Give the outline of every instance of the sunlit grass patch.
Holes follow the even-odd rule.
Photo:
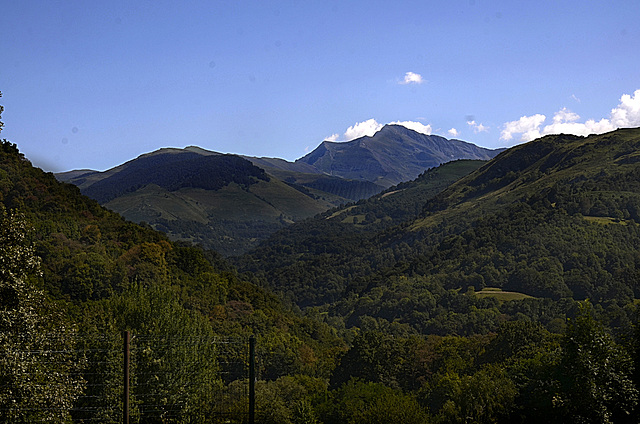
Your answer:
[[[617,218],[609,217],[584,216],[584,219],[591,222],[596,223],[603,225],[612,224],[625,225],[629,225],[629,221],[623,220]]]
[[[527,295],[523,293],[508,291],[504,291],[499,288],[487,287],[482,290],[475,293],[476,296],[481,297],[493,297],[500,301],[521,300],[527,298],[532,298],[532,296]]]

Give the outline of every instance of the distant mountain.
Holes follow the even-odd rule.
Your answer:
[[[425,170],[453,160],[462,159],[489,160],[505,149],[485,149],[460,140],[451,140],[435,135],[428,136],[399,125],[387,125],[371,137],[367,136],[347,142],[336,142],[324,141],[315,150],[294,162],[286,161],[282,159],[243,156],[255,165],[264,169],[270,174],[288,183],[354,200],[365,199],[399,183],[413,180]]]
[[[176,239],[194,242],[228,255],[238,255],[255,246],[278,229],[341,204],[371,197],[400,182],[412,180],[427,169],[455,159],[490,159],[499,150],[488,150],[465,142],[421,134],[398,125],[388,125],[374,135],[343,143],[324,142],[310,154],[294,162],[276,158],[229,155],[190,146],[183,149],[165,148],[141,156],[104,172],[88,170],[72,171],[56,175],[59,180],[77,185],[83,193],[134,222],[144,222]]]
[[[83,193],[134,222],[146,222],[154,228],[165,232],[173,239],[187,240],[198,243],[227,255],[237,254],[252,246],[276,230],[297,220],[312,216],[335,205],[301,187],[295,187],[270,176],[262,169],[237,155],[225,155],[193,147],[184,149],[162,149],[139,157],[115,168],[102,172],[91,171],[66,173],[58,177],[62,180],[77,185]],[[347,199],[330,196],[332,201],[339,203]]]
[[[386,188],[401,182],[413,180],[425,170],[453,160],[468,159],[489,160],[505,149],[487,149],[459,140],[449,140],[439,136],[422,134],[399,125],[387,125],[371,137],[366,136],[347,142],[335,142],[325,141],[315,150],[296,161],[296,165],[308,164],[314,167],[317,171],[328,175],[355,180],[367,181]]]

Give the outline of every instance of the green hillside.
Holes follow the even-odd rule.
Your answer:
[[[270,286],[282,293],[286,293],[301,306],[333,301],[341,297],[350,280],[361,277],[372,271],[372,263],[366,263],[364,258],[375,255],[378,248],[375,237],[380,232],[402,224],[419,216],[425,202],[453,183],[486,163],[482,161],[461,160],[448,163],[424,172],[416,180],[397,185],[371,198],[329,210],[318,216],[301,223],[291,225],[275,234],[254,251],[235,260],[241,269],[264,274],[274,284]],[[320,279],[315,283],[316,276]]]
[[[637,160],[640,149],[640,129],[625,129],[596,137],[550,136],[510,149],[434,196],[421,198],[419,217],[405,215],[393,225],[381,227],[369,224],[384,222],[385,215],[363,214],[349,208],[333,211],[326,223],[316,220],[298,224],[275,236],[254,252],[238,261],[240,268],[262,276],[270,287],[284,294],[301,306],[321,306],[351,325],[359,325],[363,319],[373,318],[375,325],[405,324],[420,332],[447,333],[452,330],[470,333],[495,329],[505,308],[519,308],[533,319],[540,319],[540,310],[565,299],[588,299],[601,305],[624,307],[640,296],[636,283],[640,266],[640,208],[640,169]],[[494,287],[536,298],[518,304],[500,305],[487,296],[466,296],[456,322],[449,322],[447,296]],[[545,318],[550,325],[563,314],[558,310]],[[346,223],[362,232],[344,230]],[[536,304],[537,312],[524,304]]]
[[[312,216],[345,199],[330,195],[326,199],[303,188],[290,185],[268,175],[265,171],[239,156],[218,154],[193,147],[184,149],[164,149],[145,155],[105,172],[67,173],[57,177],[80,187],[83,193],[130,220],[139,223],[143,222],[167,234],[171,239],[192,242],[227,255],[239,254],[256,245],[270,234],[292,222]]]
[[[83,195],[76,186],[58,182],[53,175],[31,166],[14,144],[5,141],[0,146],[0,206],[5,224],[8,219],[23,219],[32,230],[28,235],[34,246],[34,254],[39,258],[41,275],[32,275],[30,283],[44,290],[52,305],[66,316],[67,325],[85,329],[96,326],[118,332],[125,329],[156,332],[170,329],[172,316],[160,317],[157,325],[166,326],[164,330],[150,323],[131,321],[115,316],[111,308],[141,295],[137,291],[141,286],[149,296],[169,297],[174,308],[187,314],[191,323],[204,321],[209,331],[228,336],[243,336],[260,333],[258,339],[267,346],[271,343],[284,343],[285,337],[303,349],[321,349],[342,344],[327,332],[326,326],[319,326],[288,311],[274,295],[238,277],[232,268],[218,254],[168,240],[164,234],[126,220]],[[279,374],[298,371],[266,368],[264,372]],[[288,347],[280,346],[289,354],[298,355]],[[265,363],[278,363],[266,354]],[[246,308],[246,314],[236,314],[238,308]],[[319,342],[325,336],[330,337],[325,341]],[[273,344],[269,349],[279,349]]]
[[[448,213],[439,216],[444,217],[471,210],[494,211],[507,204],[546,195],[553,204],[560,200],[559,206],[570,214],[579,212],[586,216],[592,215],[603,216],[607,213],[603,202],[612,207],[611,214],[617,209],[630,211],[631,205],[612,206],[609,195],[619,195],[625,203],[637,193],[635,180],[637,169],[637,129],[625,129],[610,133],[586,138],[566,135],[550,136],[508,150],[479,173],[461,181],[426,205],[425,210],[431,212],[448,209]],[[416,223],[416,229],[429,226],[434,220],[427,218]],[[583,202],[582,206],[577,207],[574,202]]]
[[[332,403],[362,408],[380,417],[385,387],[418,394],[418,404],[405,403],[403,409],[428,411],[428,418],[410,418],[418,422],[554,422],[636,422],[638,418],[638,312],[640,256],[639,173],[640,129],[624,129],[594,137],[550,136],[510,149],[448,186],[419,198],[408,194],[425,183],[434,172],[448,170],[449,164],[425,173],[409,187],[401,186],[377,197],[328,212],[323,216],[286,228],[236,263],[314,316],[322,316],[333,325],[360,331],[331,377]],[[347,412],[324,416],[325,422],[341,422]],[[384,411],[395,411],[400,399],[385,403]],[[375,202],[387,202],[376,215]],[[394,208],[407,212],[392,219]],[[391,413],[401,422],[400,412]]]
[[[625,303],[638,296],[635,281],[639,264],[637,260],[640,198],[640,168],[636,160],[640,144],[639,129],[626,129],[603,135],[584,138],[571,136],[551,136],[511,149],[473,175],[453,185],[425,205],[423,217],[414,221],[404,234],[397,233],[399,238],[427,250],[426,239],[438,241],[438,255],[446,256],[448,265],[460,271],[460,279],[475,277],[477,289],[485,285],[517,289],[531,295],[556,298],[569,297],[602,301],[616,300]],[[414,259],[406,266],[432,274],[437,267],[433,251]],[[467,227],[453,232],[444,223],[452,221]],[[450,287],[463,286],[462,281],[448,277]],[[463,255],[457,247],[467,251]]]

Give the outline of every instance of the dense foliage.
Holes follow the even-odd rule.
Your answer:
[[[379,203],[375,198],[363,203],[365,210],[347,207],[317,219],[294,225],[274,236],[259,249],[237,261],[240,267],[264,278],[265,283],[301,306],[318,305],[350,326],[362,326],[363,319],[375,327],[406,324],[418,333],[461,334],[495,331],[504,314],[520,313],[553,326],[566,316],[568,302],[562,299],[589,300],[606,311],[607,320],[628,326],[629,318],[625,309],[638,296],[637,279],[640,267],[639,172],[636,152],[640,149],[638,130],[620,130],[611,134],[586,138],[571,136],[552,136],[511,149],[435,196],[424,198],[395,194],[384,197],[390,204],[381,208],[387,215],[368,210]],[[482,291],[486,286],[533,297],[515,306],[472,294]],[[419,211],[413,216],[401,213],[399,222],[391,219],[394,204],[402,205],[405,198]]]
[[[46,300],[44,293],[34,287],[29,277],[39,273],[39,262],[28,239],[29,230],[22,216],[6,214],[4,206],[0,204],[0,388],[0,421],[5,422],[29,421],[36,422],[54,420],[61,423],[69,418],[69,410],[85,384],[76,372],[80,368],[81,358],[71,354],[72,342],[63,335],[72,328],[65,328],[66,324],[54,306]],[[55,361],[43,361],[26,353],[32,351],[54,351]],[[35,410],[33,404],[47,408],[44,410]],[[52,337],[49,333],[55,330],[60,337]]]
[[[78,187],[59,183],[53,176],[31,166],[14,144],[4,141],[0,146],[0,207],[21,212],[23,219],[3,218],[2,269],[2,313],[6,315],[8,324],[2,328],[3,349],[37,349],[49,339],[37,335],[72,329],[82,332],[117,335],[124,329],[143,334],[171,334],[182,337],[203,337],[207,335],[245,337],[255,333],[261,350],[260,369],[265,378],[301,373],[317,377],[328,377],[335,360],[335,353],[344,350],[345,345],[326,324],[301,317],[287,310],[275,296],[238,277],[233,269],[219,255],[187,245],[169,242],[163,234],[127,221],[80,194]],[[17,392],[27,402],[37,402],[38,408],[46,404],[29,387],[15,379],[3,382],[2,397],[11,402],[16,401]],[[14,367],[18,378],[31,379],[38,371],[45,378],[47,369],[27,371],[28,363],[18,366],[5,363]],[[71,402],[74,398],[60,393],[57,402]],[[40,262],[38,273],[32,272],[30,263]],[[9,384],[22,384],[19,391],[9,390]],[[21,251],[29,252],[24,261],[16,254]],[[50,317],[49,309],[57,311],[57,321]],[[3,374],[8,380],[12,374],[3,369]],[[25,222],[31,223],[33,230],[28,232]],[[26,237],[33,242],[23,245]]]
[[[443,165],[425,172],[415,181],[399,184],[372,198],[332,209],[314,218],[288,227],[275,234],[250,254],[236,259],[235,263],[245,271],[261,274],[266,271],[267,278],[271,287],[283,294],[291,297],[301,306],[330,302],[343,297],[346,287],[353,284],[361,277],[369,274],[377,267],[391,264],[393,252],[382,251],[378,238],[380,233],[417,217],[426,201],[460,178],[479,168],[485,161],[460,160]]]
[[[374,204],[378,197],[287,228],[236,263],[303,308],[339,328],[356,329],[394,337],[380,343],[380,357],[374,357],[370,340],[363,348],[358,337],[334,373],[332,381],[339,388],[353,377],[419,394],[436,422],[537,422],[552,416],[559,422],[634,422],[638,380],[633,382],[637,351],[632,336],[637,319],[638,277],[640,250],[640,176],[639,172],[640,130],[626,129],[597,137],[550,136],[509,150],[436,195],[425,198],[407,197],[419,211],[394,222],[388,215],[360,213],[362,205]],[[390,377],[402,365],[401,345],[412,338],[428,344],[435,334],[460,343],[483,342],[482,348],[465,346],[461,370],[431,380],[432,372],[418,371],[421,381],[412,386],[398,383],[398,376],[407,377],[407,368]],[[505,330],[518,332],[506,336],[513,343],[530,340],[526,351],[505,344]],[[387,195],[391,204],[401,196]],[[420,369],[413,362],[409,369]],[[384,212],[394,208],[385,204]]]
[[[149,224],[155,229],[168,235],[173,239],[188,241],[193,244],[218,252],[222,255],[227,256],[237,255],[257,247],[261,241],[266,239],[272,234],[290,224],[290,220],[282,218],[276,220],[258,219],[249,221],[226,219],[212,219],[206,223],[190,220],[171,220],[163,218],[158,218]]]

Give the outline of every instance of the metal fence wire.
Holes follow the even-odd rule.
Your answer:
[[[249,398],[253,384],[250,380],[252,339],[215,337],[178,337],[169,335],[107,334],[75,334],[49,335],[46,343],[40,343],[40,347],[0,351],[0,421],[16,423],[123,423],[251,423],[254,400]]]

